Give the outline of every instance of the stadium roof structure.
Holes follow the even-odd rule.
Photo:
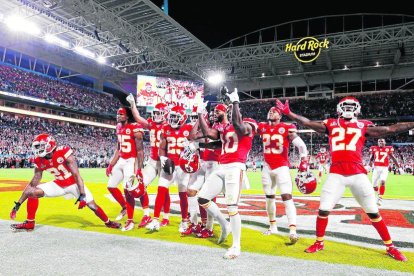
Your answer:
[[[212,72],[223,72],[226,76],[226,84],[230,87],[237,87],[250,98],[261,98],[270,89],[270,96],[278,96],[273,92],[278,89],[284,90],[282,96],[286,96],[286,89],[294,89],[294,95],[298,95],[297,91],[336,90],[335,84],[359,86],[359,91],[364,90],[364,82],[371,82],[377,91],[382,85],[377,85],[377,80],[402,80],[396,89],[411,84],[414,77],[414,17],[406,15],[370,14],[336,15],[298,20],[264,28],[234,39],[212,50],[208,47],[149,0],[0,0],[3,18],[13,13],[17,13],[37,23],[43,31],[41,38],[50,33],[70,43],[66,53],[76,48],[86,49],[106,61],[106,65],[97,75],[117,83],[126,78],[134,78],[136,74],[172,74],[205,80]],[[296,44],[301,38],[310,36],[319,40],[328,39],[330,44],[313,63],[300,63],[293,54],[285,51],[286,44],[291,43]],[[90,65],[85,63],[83,67],[79,63],[77,71],[86,74],[91,70]],[[45,58],[51,58],[53,51],[49,51]],[[207,86],[207,90],[216,91],[215,87]],[[54,55],[64,55],[61,50]],[[12,44],[7,47],[18,47]]]

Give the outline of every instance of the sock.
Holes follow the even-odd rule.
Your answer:
[[[377,192],[378,192],[378,186],[376,186],[375,188],[374,186],[374,191]]]
[[[126,207],[126,203],[124,198],[121,192],[118,188],[109,188],[108,186],[108,190],[114,198],[120,205],[123,209],[124,208]]]
[[[164,217],[165,217],[169,218],[168,217],[168,215],[170,212],[170,208],[171,200],[169,192],[169,190],[170,189],[166,188],[166,193],[164,206]],[[167,215],[167,216],[165,216],[166,213]]]
[[[126,204],[127,214],[128,220],[133,220],[134,212],[135,203],[135,199],[129,195],[128,191],[125,189],[124,188],[125,198],[127,203]]]
[[[154,213],[154,218],[157,218],[157,220],[160,216],[161,210],[164,206],[164,212],[165,210],[165,205],[166,194],[168,193],[168,189],[164,187],[160,186],[159,185],[157,195],[155,200]]]
[[[378,192],[379,197],[382,197],[384,195],[385,189],[385,185],[381,185],[379,188],[379,194]]]
[[[267,198],[266,196],[266,210],[268,215],[269,221],[269,222],[276,221],[276,216],[275,218],[276,213],[276,209],[275,198]]]
[[[316,226],[316,236],[317,241],[323,241],[326,229],[328,222],[328,217],[322,217],[318,215],[317,217]]]
[[[180,204],[181,216],[183,220],[189,219],[188,218],[188,199],[187,192],[179,192]]]
[[[241,218],[239,213],[238,213],[235,215],[230,216],[230,223],[232,231],[233,238],[233,242],[232,246],[236,247],[240,247],[241,233]]]
[[[283,201],[283,202],[285,206],[285,210],[287,217],[288,221],[288,225],[296,225],[296,208],[292,198],[289,200]]]
[[[289,225],[289,233],[291,234],[295,233],[293,234],[296,234],[296,225]]]
[[[319,178],[323,177],[322,176],[322,172],[320,170],[319,172]]]
[[[197,201],[197,197],[195,196],[191,196],[193,197],[188,197],[189,210],[190,216],[190,220],[192,224],[197,224],[198,222],[198,212],[199,206]]]
[[[27,201],[27,220],[30,221],[34,221],[35,219],[35,218],[39,203],[39,199],[37,198],[33,198],[29,197]]]
[[[146,193],[142,196],[140,198],[141,205],[145,216],[149,216],[149,197],[147,192],[144,192]]]
[[[214,218],[212,215],[207,212],[207,214],[206,229],[207,229],[211,231],[213,230]]]
[[[207,211],[212,217],[218,221],[221,226],[222,227],[226,227],[228,223],[224,216],[215,202],[210,201],[210,202],[206,208]]]
[[[382,218],[383,217],[380,217],[376,219],[371,219],[371,222],[379,234],[385,245],[388,247],[393,245],[388,229],[385,223]]]
[[[206,224],[208,219],[207,211],[203,208],[204,207],[199,206],[199,210],[202,224]]]
[[[98,206],[97,207],[97,208],[94,212],[96,215],[97,216],[105,223],[109,222],[109,218],[108,217],[102,209]]]

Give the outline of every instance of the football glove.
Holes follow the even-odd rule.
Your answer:
[[[106,169],[106,175],[108,178],[111,174],[113,167],[112,163],[111,165],[110,163],[109,165]]]
[[[168,158],[164,156],[160,156],[161,168],[163,168],[164,167],[166,162]]]
[[[129,94],[126,99],[130,105],[131,107],[135,106],[135,99],[133,95],[131,94]]]
[[[204,101],[206,102],[200,102],[197,107],[197,113],[200,114],[206,114],[207,112],[206,108],[208,103],[208,101]]]
[[[308,171],[309,165],[308,160],[305,158],[303,158],[300,163],[298,168],[298,172],[304,172]]]
[[[239,103],[239,100],[238,91],[236,87],[231,93],[226,93],[226,95],[231,103]]]
[[[87,205],[86,200],[86,195],[84,194],[80,194],[80,195],[75,203],[75,206],[78,202],[79,203],[78,208],[78,209],[82,209],[83,208]]]
[[[14,202],[15,204],[15,205],[10,213],[10,217],[13,221],[16,217],[17,211],[18,211],[21,205],[22,204],[18,202]]]
[[[289,101],[287,100],[286,100],[284,105],[279,99],[276,99],[276,107],[283,113],[281,114],[287,115],[291,112],[290,109],[289,105]]]

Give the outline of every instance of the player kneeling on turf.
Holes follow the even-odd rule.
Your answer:
[[[34,176],[23,192],[22,195],[15,205],[10,214],[11,219],[15,219],[17,212],[24,201],[28,198],[27,211],[27,219],[25,222],[11,225],[13,231],[23,230],[28,231],[33,230],[35,225],[35,216],[38,205],[38,198],[43,197],[56,197],[70,194],[77,198],[75,204],[79,203],[78,210],[87,206],[110,228],[121,228],[119,223],[110,221],[105,213],[94,201],[91,193],[84,184],[79,172],[75,158],[72,149],[68,146],[57,146],[55,139],[48,134],[40,134],[34,140],[32,144],[32,149],[35,156],[34,162],[35,166]],[[55,177],[55,180],[41,184],[40,183],[44,169],[49,172]]]

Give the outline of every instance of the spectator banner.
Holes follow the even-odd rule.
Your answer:
[[[138,106],[154,107],[158,103],[162,102],[171,105],[182,105],[184,108],[189,109],[203,100],[204,84],[198,81],[183,80],[152,76],[138,75],[137,78],[137,96],[136,100]]]

